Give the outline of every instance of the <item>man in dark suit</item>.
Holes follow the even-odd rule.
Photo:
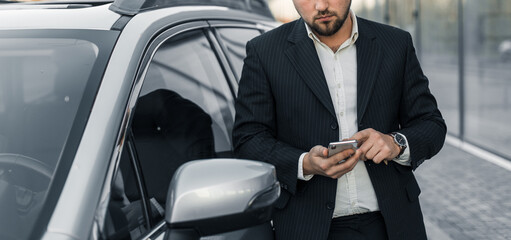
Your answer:
[[[433,96],[428,88],[428,79],[424,76],[415,53],[410,34],[401,30],[356,17],[350,9],[351,0],[293,0],[301,18],[262,35],[247,43],[247,52],[236,103],[237,112],[233,135],[235,150],[239,157],[265,161],[275,165],[283,193],[277,201],[273,221],[276,239],[427,239],[418,197],[420,190],[412,171],[439,151],[444,143],[446,127]],[[346,150],[328,158],[327,144],[347,138],[359,140],[358,150]]]

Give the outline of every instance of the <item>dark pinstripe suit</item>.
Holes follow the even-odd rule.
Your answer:
[[[304,22],[300,19],[255,38],[247,44],[247,52],[236,104],[236,120],[233,132],[233,140],[236,152],[241,158],[256,159],[274,164],[283,190],[281,196],[277,202],[274,223],[277,239],[327,239],[334,206],[337,180],[317,175],[308,182],[297,180],[298,159],[302,153],[319,144],[325,146],[330,142],[339,140],[339,133],[333,105],[322,69],[312,41],[307,35]],[[420,191],[412,171],[426,159],[430,158],[440,150],[445,139],[446,127],[435,101],[428,88],[428,81],[421,69],[409,34],[399,29],[358,18],[359,37],[356,43],[357,53],[357,109],[359,130],[373,128],[383,133],[399,131],[407,137],[411,152],[412,168],[393,163],[376,165],[369,160],[365,163],[377,196],[379,206],[384,217],[390,239],[425,239],[425,231],[418,199]]]

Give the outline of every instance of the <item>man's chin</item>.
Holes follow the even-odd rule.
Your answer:
[[[321,36],[330,36],[336,33],[338,30],[339,29],[335,30],[330,26],[328,26],[322,25],[324,26],[316,26],[312,27],[315,33]]]
[[[311,26],[309,25],[313,31],[317,34],[321,36],[331,36],[333,35],[340,30],[344,22],[343,20],[335,19],[336,20],[321,22],[316,22]]]

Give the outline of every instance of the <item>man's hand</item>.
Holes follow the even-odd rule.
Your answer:
[[[361,156],[361,152],[350,149],[340,152],[328,158],[328,149],[322,146],[317,146],[313,147],[304,157],[303,162],[303,169],[304,175],[308,175],[312,174],[316,175],[320,175],[328,177],[335,179],[339,178],[346,173],[352,170],[355,166]],[[345,162],[339,163],[343,160],[347,160]]]
[[[359,143],[359,151],[361,151],[361,160],[371,160],[375,163],[378,164],[384,161],[388,161],[393,159],[399,155],[400,151],[400,147],[396,144],[391,136],[377,131],[369,128],[358,132],[349,139],[356,139]]]

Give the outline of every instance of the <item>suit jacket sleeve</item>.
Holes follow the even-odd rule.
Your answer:
[[[427,78],[423,73],[418,60],[416,56],[410,34],[407,32],[407,41],[406,60],[402,96],[400,104],[400,119],[401,128],[400,132],[406,136],[410,147],[411,160],[412,168],[415,169],[426,159],[430,158],[440,151],[444,143],[446,132],[446,126],[440,112],[437,107],[437,103],[430,91],[428,86],[429,82]]]
[[[261,64],[257,51],[252,41],[249,41],[246,48],[247,56],[245,60],[239,87],[238,95],[235,106],[236,108],[236,118],[233,130],[233,140],[234,150],[238,157],[242,158],[258,160],[270,163],[276,166],[277,176],[281,184],[282,188],[293,194],[296,190],[298,166],[298,161],[300,156],[304,151],[293,147],[276,139],[277,126],[276,121],[276,114],[273,96],[271,86],[265,73],[263,64]]]

